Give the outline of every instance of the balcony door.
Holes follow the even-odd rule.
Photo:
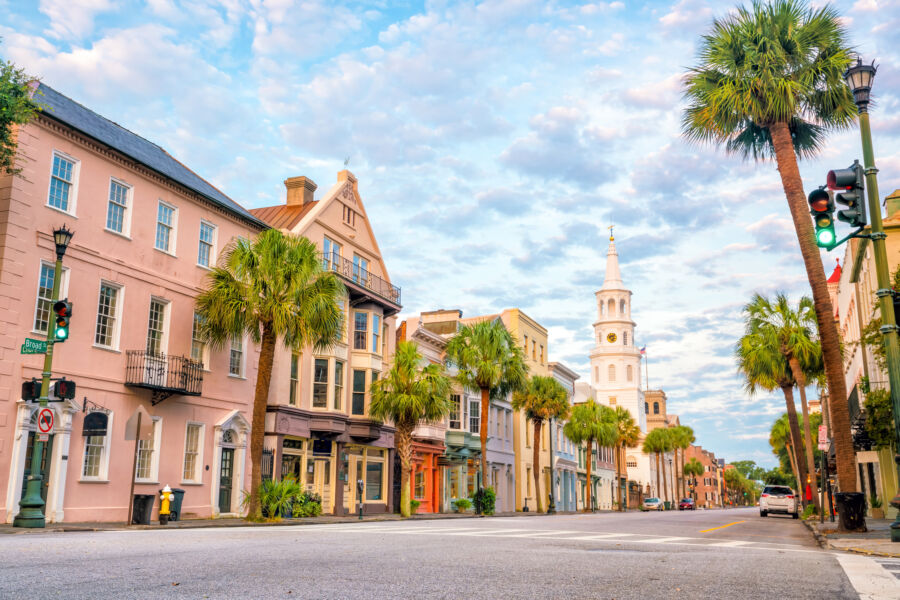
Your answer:
[[[168,305],[165,301],[155,298],[151,298],[148,322],[148,329],[146,347],[146,355],[143,371],[143,379],[145,384],[160,387],[167,387],[167,361],[165,356],[167,312]]]

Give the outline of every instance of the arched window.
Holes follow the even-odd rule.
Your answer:
[[[595,367],[595,380],[598,384],[600,380],[599,370],[599,367]]]
[[[627,365],[626,368],[626,378],[629,383],[633,380],[633,369],[631,365]]]
[[[615,302],[613,299],[609,299],[608,302],[608,316],[613,316],[615,312]]]
[[[649,414],[649,405],[646,401],[645,404],[645,414]]]
[[[611,364],[608,367],[608,379],[610,382],[614,382],[616,377],[616,372],[615,365]]]
[[[605,304],[602,302],[601,301],[599,305],[600,315],[601,317],[605,315]]]
[[[625,308],[626,304],[624,299],[620,299],[620,315],[624,315],[626,312]]]
[[[628,344],[628,334],[627,332],[623,332],[623,345],[627,346]]]
[[[653,414],[659,414],[659,402],[654,402],[653,409]]]

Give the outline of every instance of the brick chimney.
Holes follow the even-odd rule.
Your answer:
[[[305,176],[287,178],[284,182],[287,192],[286,202],[287,206],[302,206],[314,200],[314,193],[318,186],[312,180]]]

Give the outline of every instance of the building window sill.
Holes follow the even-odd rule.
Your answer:
[[[79,483],[98,484],[107,484],[111,482],[107,479],[83,478],[79,479]]]
[[[101,345],[97,344],[93,344],[92,347],[96,349],[108,352],[119,354],[121,354],[121,351],[116,348]]]
[[[132,239],[129,235],[122,232],[119,232],[108,228],[104,228],[105,233],[106,232],[125,239],[129,241],[132,241]]]
[[[79,218],[73,213],[59,208],[58,208],[47,203],[45,206],[50,209],[75,219]]]
[[[171,257],[173,258],[177,258],[177,255],[173,252],[166,250],[161,249],[154,246],[154,250],[161,253]]]
[[[179,485],[188,486],[202,486],[203,484],[202,482],[194,481],[181,481]]]

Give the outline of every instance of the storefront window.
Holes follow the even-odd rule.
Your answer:
[[[457,467],[453,467],[449,469],[450,490],[450,494],[451,498],[456,499],[460,498],[460,469]]]
[[[422,471],[416,471],[414,479],[414,497],[417,499],[423,499],[425,496],[425,473]]]
[[[373,455],[368,454],[366,464],[366,501],[382,500],[382,483],[384,472],[382,459],[377,459],[373,460]]]

